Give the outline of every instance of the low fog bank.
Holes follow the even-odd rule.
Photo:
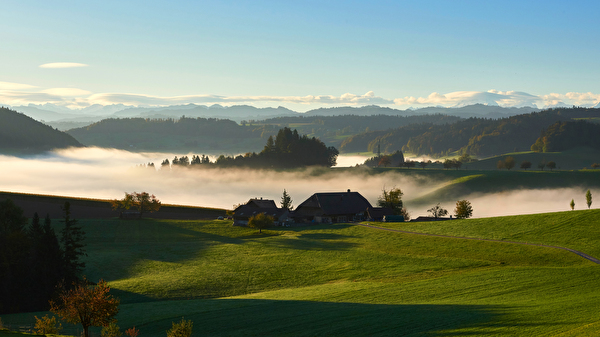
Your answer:
[[[222,208],[230,209],[235,204],[245,202],[250,198],[261,197],[279,202],[284,188],[291,196],[295,207],[315,192],[358,191],[375,205],[383,187],[389,189],[397,186],[402,189],[411,216],[427,215],[427,207],[411,209],[410,200],[434,190],[442,181],[432,181],[422,176],[407,176],[397,172],[370,175],[366,169],[349,170],[345,169],[309,169],[291,172],[277,172],[261,170],[233,169],[183,169],[159,170],[160,164],[165,158],[172,159],[176,154],[154,153],[133,153],[125,151],[94,148],[84,148],[59,151],[42,156],[23,158],[0,156],[0,191],[106,199],[122,198],[125,192],[145,191],[156,195],[163,203]],[[576,209],[585,209],[585,189],[561,189],[560,190],[518,191],[490,195],[465,197],[473,204],[475,217],[547,212],[568,210],[571,199],[575,199]],[[134,167],[139,164],[154,162],[159,169]],[[452,213],[455,204],[441,204]],[[600,195],[592,189],[593,196]]]
[[[585,194],[588,188],[578,187],[571,188],[549,189],[529,189],[503,192],[483,195],[477,194],[465,196],[460,199],[470,200],[473,210],[473,218],[502,216],[556,212],[571,210],[570,205],[572,199],[575,203],[575,210],[587,209]],[[406,204],[412,219],[420,215],[428,215],[427,210],[433,205],[426,207],[422,205],[416,206],[411,204],[409,199]],[[600,190],[592,188],[590,188],[593,201],[591,208],[597,208],[600,204]],[[449,214],[453,214],[456,206],[456,202],[441,202],[439,205],[448,210]]]

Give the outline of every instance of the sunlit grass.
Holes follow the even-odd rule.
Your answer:
[[[591,331],[600,321],[596,314],[600,308],[600,291],[594,285],[600,276],[600,267],[572,253],[557,249],[498,242],[465,240],[396,233],[347,224],[271,229],[259,234],[256,230],[234,226],[224,221],[184,221],[152,220],[130,221],[112,220],[80,220],[87,234],[88,250],[86,273],[92,280],[103,278],[109,281],[113,293],[123,300],[118,318],[121,328],[138,327],[144,336],[163,336],[173,321],[183,318],[194,321],[194,331],[201,335],[245,336],[250,335],[491,335],[550,335],[563,333],[568,336]],[[401,223],[388,226],[414,231],[561,245],[600,255],[600,249],[594,248],[600,225],[600,210],[425,223]],[[7,317],[14,321],[31,319],[31,313]]]

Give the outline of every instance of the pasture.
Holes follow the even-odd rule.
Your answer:
[[[91,280],[106,279],[122,303],[117,318],[122,329],[136,325],[142,336],[164,336],[171,323],[184,317],[193,320],[195,334],[216,336],[279,335],[309,336],[318,335],[539,335],[577,336],[596,333],[599,327],[600,293],[596,286],[600,273],[600,266],[569,252],[556,249],[505,243],[433,237],[389,232],[348,224],[271,229],[259,234],[256,230],[231,226],[228,221],[195,221],[150,219],[129,221],[115,219],[99,220],[80,220],[87,234],[88,252],[86,274]],[[400,229],[453,235],[535,242],[571,247],[598,257],[597,238],[600,225],[600,210],[581,211],[432,223],[409,223],[392,225]],[[29,322],[33,314],[3,315],[3,322]]]

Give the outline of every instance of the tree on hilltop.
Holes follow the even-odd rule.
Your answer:
[[[460,200],[456,202],[455,215],[455,217],[459,219],[463,219],[471,217],[473,213],[473,210],[471,204],[468,200]]]
[[[525,169],[526,170],[530,168],[531,168],[532,164],[530,161],[523,161],[522,163],[521,161],[520,167],[521,169]]]
[[[586,202],[589,210],[590,206],[591,208],[592,200],[592,195],[589,189],[588,189],[586,193]]]
[[[515,166],[516,162],[514,158],[511,156],[507,156],[504,161],[504,165],[507,170],[511,170]]]
[[[145,212],[154,212],[159,210],[161,206],[161,202],[157,199],[155,195],[151,195],[146,192],[133,192],[131,193],[126,193],[123,199],[111,201],[112,208],[115,210],[128,210],[133,207],[138,210],[140,219]]]
[[[448,214],[448,211],[440,206],[439,202],[438,204],[429,209],[427,212],[431,213],[433,217],[437,219],[438,218],[444,216]]]

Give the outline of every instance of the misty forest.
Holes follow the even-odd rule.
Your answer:
[[[598,290],[588,285],[600,277],[598,236],[600,214],[594,199],[600,191],[600,109],[578,107],[545,109],[496,107],[479,104],[455,108],[392,109],[375,106],[324,108],[298,113],[288,109],[189,105],[157,108],[121,108],[104,116],[56,116],[38,106],[0,108],[0,265],[0,337],[5,332],[97,336],[284,335],[351,335],[494,334],[499,331],[511,335],[593,334],[599,322],[596,316]]]

